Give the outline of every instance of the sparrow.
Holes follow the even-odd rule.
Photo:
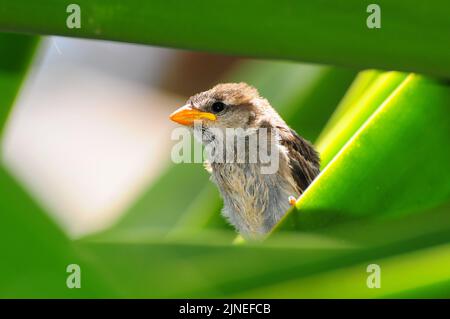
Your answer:
[[[192,128],[196,137],[211,150],[204,165],[211,175],[211,179],[217,186],[224,203],[222,214],[244,238],[261,238],[271,230],[320,172],[320,156],[311,143],[300,136],[290,128],[265,98],[261,96],[256,88],[243,82],[219,84],[207,91],[196,94],[189,98],[186,104],[171,114],[170,120]],[[268,163],[248,155],[249,151],[238,157],[237,144],[246,145],[252,141],[256,143],[256,153],[262,150],[270,150],[270,157],[277,160],[276,170],[263,172]],[[219,161],[217,155],[219,150],[225,153]],[[239,134],[227,135],[227,131],[240,132]]]

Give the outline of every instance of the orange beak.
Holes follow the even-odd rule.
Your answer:
[[[208,120],[215,121],[216,117],[213,113],[203,112],[195,108],[190,105],[186,105],[173,112],[169,117],[171,120],[180,124],[190,126],[188,125],[193,125],[194,121],[199,120],[207,119]]]

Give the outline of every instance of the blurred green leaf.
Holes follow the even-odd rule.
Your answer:
[[[7,118],[25,74],[37,43],[37,38],[32,36],[5,34],[0,33],[0,118],[0,136],[3,136],[3,129],[6,122]]]
[[[100,297],[115,296],[114,292],[86,257],[75,249],[72,243],[67,237],[48,217],[41,207],[37,205],[4,169],[0,165],[0,192],[2,196],[0,203],[0,250],[2,254],[2,261],[0,265],[0,298],[59,298]],[[69,275],[66,271],[66,267],[71,264],[76,264],[80,266],[82,274],[81,281],[82,289],[69,289],[66,285],[66,280]]]
[[[336,2],[324,0],[308,1],[284,0],[270,0],[262,2],[257,0],[228,0],[225,4],[219,0],[205,2],[201,0],[181,1],[153,0],[149,1],[133,0],[77,0],[81,10],[81,28],[70,29],[66,25],[68,3],[52,0],[31,1],[27,0],[16,0],[3,2],[0,11],[0,30],[7,31],[70,36],[144,43],[164,46],[267,58],[289,59],[362,68],[377,68],[419,72],[448,77],[450,73],[450,47],[447,43],[450,36],[449,3],[445,0],[433,0],[429,6],[418,0],[404,1],[378,0],[381,11],[381,29],[368,29],[366,22],[368,17],[367,8],[371,1],[350,0]]]
[[[119,241],[79,242],[79,247],[96,259],[96,264],[101,265],[110,278],[114,278],[115,286],[121,287],[121,296],[135,298],[149,297],[153,298],[176,297],[183,298],[206,297],[218,297],[241,291],[247,288],[263,285],[268,282],[272,283],[284,278],[290,278],[299,272],[295,269],[307,261],[320,260],[335,255],[341,250],[349,249],[344,245],[329,240],[305,236],[297,237],[300,246],[295,248],[252,246],[234,246],[227,243],[215,243],[218,237],[214,235],[204,239],[203,243],[192,243],[189,239],[184,241],[180,238],[175,242],[157,240],[146,242],[141,239],[137,242],[126,242],[120,237]]]
[[[410,290],[419,289],[423,291],[430,285],[443,284],[447,287],[450,276],[450,245],[449,244],[417,251],[406,254],[402,254],[384,259],[373,259],[370,264],[380,265],[381,271],[381,289],[369,289],[366,283],[369,275],[366,270],[369,263],[364,263],[304,278],[283,282],[258,289],[236,294],[234,297],[271,298],[379,298],[394,295],[401,297],[408,296]],[[448,290],[437,296],[442,298],[450,295]],[[421,294],[421,298],[427,298],[426,294]]]
[[[450,239],[449,204],[415,215],[407,215],[374,223],[368,220],[346,225],[338,225],[327,232],[317,233],[280,232],[263,243],[249,243],[239,246],[229,245],[228,241],[219,239],[221,234],[214,233],[196,240],[189,236],[169,240],[151,236],[134,238],[116,237],[112,236],[94,240],[82,240],[77,243],[82,250],[91,255],[112,280],[115,286],[120,287],[122,296],[139,298],[146,297],[159,298],[163,297],[188,298],[215,297],[271,297],[275,298],[312,297],[381,297],[396,294],[401,297],[417,290],[421,292],[428,289],[430,294],[440,297],[447,295],[444,291],[430,289],[430,286],[446,287],[449,276],[446,258],[448,248],[441,249]],[[366,285],[367,275],[366,266],[377,262],[382,268],[382,287],[387,289],[368,289]],[[439,259],[441,252],[445,257]],[[420,275],[419,281],[413,279]]]
[[[50,220],[46,214],[17,183],[0,163],[0,193],[2,198],[0,202],[0,249],[2,258],[0,264],[0,298],[59,297],[104,296],[112,296],[113,292],[103,283],[100,277],[86,260],[76,253],[72,244],[62,231]],[[3,128],[8,114],[18,93],[37,43],[37,38],[28,36],[0,34],[0,128]],[[67,276],[66,267],[74,263],[80,265],[83,275],[86,280],[83,285],[84,290],[67,288],[66,283]]]

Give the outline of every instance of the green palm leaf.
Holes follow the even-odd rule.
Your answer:
[[[69,29],[66,25],[66,8],[68,4],[55,0],[42,0],[38,3],[30,0],[17,0],[3,3],[0,12],[0,30],[8,31],[59,35],[142,43],[189,49],[199,49],[208,51],[257,57],[286,59],[325,63],[362,68],[377,68],[419,72],[450,77],[450,51],[447,41],[450,36],[450,24],[447,13],[450,5],[444,0],[434,0],[431,6],[423,6],[420,0],[400,1],[380,0],[376,2],[381,8],[381,29],[369,29],[366,24],[368,3],[357,0],[334,2],[323,0],[314,1],[278,0],[261,1],[255,0],[242,1],[230,0],[226,4],[217,0],[206,3],[202,0],[178,1],[153,0],[149,1],[131,0],[80,0],[76,2],[81,7],[82,25],[81,29]]]

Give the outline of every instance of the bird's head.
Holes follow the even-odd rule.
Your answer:
[[[260,116],[265,112],[266,108],[270,106],[266,100],[260,96],[257,90],[253,87],[245,83],[227,83],[225,84],[219,84],[207,91],[199,93],[189,98],[185,106],[180,108],[170,115],[170,119],[180,124],[188,126],[193,126],[195,121],[200,121],[204,128],[213,128],[217,129],[234,128],[241,128],[245,129],[250,128],[257,127]]]

